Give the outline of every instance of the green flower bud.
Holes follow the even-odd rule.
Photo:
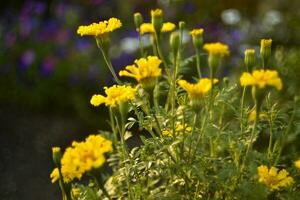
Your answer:
[[[61,163],[62,153],[60,147],[53,147],[52,150],[52,156],[54,163],[58,166],[56,167],[60,167]]]
[[[186,23],[184,21],[180,21],[179,24],[179,29],[181,32],[185,29]]]
[[[173,52],[174,56],[176,56],[179,49],[180,43],[180,38],[178,32],[173,32],[170,37],[170,45]]]
[[[151,21],[156,33],[158,33],[159,34],[163,25],[163,11],[161,9],[157,9],[155,10],[151,10]]]
[[[202,48],[203,42],[203,34],[204,30],[202,29],[193,29],[190,33],[192,37],[194,47],[199,50]]]
[[[255,64],[255,50],[253,49],[246,49],[245,52],[244,62],[246,67],[247,71],[252,71],[252,69]]]
[[[271,55],[271,51],[272,39],[262,39],[261,42],[260,52],[262,60],[263,60],[263,64],[266,65]]]
[[[134,13],[134,22],[137,30],[138,30],[143,22],[143,18],[141,14],[142,13],[136,12],[138,13]]]

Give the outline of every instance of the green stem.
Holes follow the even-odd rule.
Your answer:
[[[138,35],[139,45],[141,56],[142,57],[144,57],[144,51],[142,39],[142,36],[139,32]]]
[[[241,134],[243,134],[244,130],[243,131],[244,127],[244,104],[246,89],[246,87],[243,87],[242,97],[241,99],[241,103],[240,118],[241,116],[240,124]]]
[[[111,73],[117,84],[122,84],[118,77],[117,76],[115,72],[111,62],[107,53],[101,48],[100,49],[104,58],[105,62],[109,69]]]
[[[167,63],[162,53],[160,46],[159,38],[157,33],[155,32],[154,34],[154,38],[156,42],[156,45],[158,54],[162,61],[166,69],[168,67]]]
[[[201,60],[200,61],[201,57],[200,59],[200,53],[198,49],[196,47],[196,60],[197,72],[200,79],[202,78],[201,68],[200,64]]]
[[[214,77],[214,69],[212,68],[215,68],[211,66],[210,69],[210,74],[211,84],[210,99],[210,104],[209,108],[210,112],[210,119],[212,122],[213,118],[213,110],[214,98],[214,94],[213,96],[214,90],[213,92],[214,88],[214,79],[213,81]]]
[[[274,165],[276,165],[277,164],[282,153],[283,148],[285,143],[286,137],[287,134],[289,133],[292,126],[294,120],[297,107],[296,102],[294,102],[294,105],[293,112],[290,118],[286,129],[281,138],[282,142],[281,140],[281,143],[278,155],[277,155]]]
[[[254,121],[253,128],[251,132],[250,139],[250,141],[247,147],[246,151],[241,167],[241,173],[244,170],[245,164],[246,161],[250,150],[252,149],[254,137],[255,137],[255,133],[257,124],[257,120],[259,115],[258,110],[257,102],[255,99],[255,104],[256,116]]]
[[[115,123],[113,115],[113,111],[111,107],[109,109],[110,123],[114,138],[114,144],[117,144],[118,139],[117,134],[116,128],[115,127]]]
[[[188,151],[188,157],[190,163],[192,161],[191,152],[194,135],[195,132],[198,119],[198,115],[200,114],[196,113],[195,112],[193,124],[191,137],[190,139],[190,143]],[[198,146],[194,147],[197,148],[197,147]],[[195,150],[196,152],[196,149]]]

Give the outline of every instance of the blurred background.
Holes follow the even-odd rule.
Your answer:
[[[81,140],[89,134],[94,133],[98,130],[109,130],[106,120],[106,107],[93,108],[89,103],[90,97],[95,93],[101,93],[103,86],[113,84],[112,78],[92,37],[81,37],[75,33],[79,25],[84,25],[114,17],[120,18],[124,26],[112,34],[112,61],[116,71],[131,63],[139,56],[137,36],[132,18],[133,12],[141,12],[144,17],[145,21],[149,20],[149,13],[152,8],[163,8],[165,15],[165,20],[177,23],[182,20],[187,22],[187,28],[201,27],[205,29],[205,41],[221,41],[230,45],[232,54],[226,65],[223,75],[242,71],[243,50],[248,47],[259,49],[259,42],[261,38],[273,38],[274,57],[286,79],[290,82],[285,91],[286,98],[291,98],[293,92],[299,94],[300,78],[300,21],[300,0],[139,0],[57,0],[39,1],[27,0],[21,1],[12,0],[1,2],[0,15],[0,106],[0,199],[12,200],[19,199],[29,200],[38,199],[51,200],[60,198],[58,185],[52,185],[49,178],[50,173],[54,166],[51,159],[51,146],[67,147],[73,140]],[[187,52],[193,53],[193,49],[187,32],[185,40]]]

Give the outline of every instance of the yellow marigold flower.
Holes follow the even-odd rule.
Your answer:
[[[229,55],[230,51],[229,53],[229,47],[226,45],[222,43],[218,42],[216,43],[209,43],[204,45],[203,48],[205,50],[210,54],[216,56],[224,57],[225,56]]]
[[[92,96],[90,103],[95,106],[98,106],[104,103],[107,107],[108,106],[114,107],[124,102],[131,101],[129,100],[134,100],[136,92],[136,89],[131,87],[132,86],[118,85],[114,85],[111,87],[104,87],[105,91],[106,97],[98,94]]]
[[[173,31],[176,27],[176,25],[175,24],[170,22],[165,22],[167,23],[163,23],[163,25],[161,29],[161,32],[169,32]]]
[[[183,80],[179,80],[178,83],[184,90],[186,90],[190,99],[198,99],[203,97],[207,92],[211,90],[212,86],[212,82],[211,79],[205,78],[203,78],[199,80],[198,83],[194,84],[186,82],[188,81]],[[216,79],[215,79],[213,80],[213,84],[215,84],[219,81]]]
[[[300,159],[296,161],[295,160],[294,164],[296,168],[300,169]]]
[[[155,56],[149,56],[146,58],[142,58],[138,60],[135,60],[133,65],[126,66],[125,70],[120,71],[119,74],[121,76],[125,76],[135,78],[139,83],[161,76],[161,70],[159,67],[162,61],[157,57]]]
[[[107,21],[101,21],[98,23],[93,23],[89,25],[85,26],[79,26],[79,27],[76,32],[82,36],[89,35],[99,37],[104,36],[108,33],[113,31],[116,29],[120,28],[122,25],[121,21],[119,19],[115,18],[111,18]]]
[[[59,172],[58,168],[55,168],[50,175],[51,182],[54,183],[59,179]]]
[[[198,37],[203,35],[204,29],[200,28],[202,29],[192,29],[194,30],[190,31],[190,34],[194,37]]]
[[[61,160],[62,166],[61,170],[63,178],[65,182],[69,182],[76,178],[81,180],[82,175],[86,172],[90,171],[92,168],[96,169],[102,166],[105,162],[105,158],[104,154],[112,151],[112,142],[99,135],[91,135],[83,142],[73,142],[71,147],[67,148]]]
[[[267,48],[271,47],[272,43],[272,39],[261,39],[261,48]]]
[[[141,24],[141,25],[139,29],[141,35],[148,33],[152,33],[153,35],[154,31],[154,27],[153,24],[149,23],[145,23]],[[169,32],[173,31],[176,27],[176,25],[175,24],[170,22],[165,22],[167,23],[163,23],[161,30],[161,32]]]
[[[289,176],[289,173],[284,169],[283,169],[278,172],[278,169],[275,167],[271,167],[269,170],[267,166],[263,165],[262,165],[257,168],[259,177],[259,182],[264,184],[270,188],[270,190],[278,190],[282,187],[287,187],[293,184],[294,182],[293,178]]]
[[[272,86],[276,88],[277,90],[281,90],[282,88],[282,82],[279,76],[278,77],[278,72],[273,70],[254,70],[252,73],[244,72],[240,78],[241,87],[242,86],[257,86],[260,88],[264,88],[267,86]]]
[[[183,131],[190,133],[192,130],[192,129],[189,125],[188,127],[185,123],[184,125],[180,123],[177,123],[175,129],[175,134],[177,135],[181,133],[183,133]],[[172,136],[173,132],[171,129],[167,129],[167,130],[162,131],[162,135],[167,136]]]
[[[160,9],[154,9],[156,10],[151,10],[151,16],[154,17],[154,16],[157,17],[162,17],[163,13],[164,12]]]

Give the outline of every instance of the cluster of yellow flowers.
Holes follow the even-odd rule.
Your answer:
[[[278,169],[275,167],[271,167],[269,170],[267,166],[263,165],[262,165],[257,168],[259,177],[259,182],[264,184],[270,188],[272,190],[278,190],[282,187],[287,187],[293,184],[294,182],[293,178],[289,176],[289,173],[284,169],[283,169],[278,172]]]
[[[99,168],[104,164],[106,159],[104,154],[112,151],[112,142],[99,135],[91,135],[83,142],[73,142],[71,147],[67,148],[61,160],[61,171],[63,178],[64,182],[69,182],[76,178],[81,180],[82,175],[86,172],[90,171],[90,170]],[[56,167],[51,174],[50,177],[53,183],[59,179],[59,171]]]
[[[104,36],[108,33],[113,31],[116,29],[120,28],[122,25],[121,21],[119,19],[115,18],[111,18],[107,21],[101,21],[98,23],[93,23],[89,25],[85,26],[79,26],[77,33],[81,35],[82,36],[89,35],[99,37]]]
[[[141,83],[148,80],[148,79],[152,79],[161,76],[161,70],[159,67],[162,61],[157,57],[155,56],[149,56],[146,58],[142,58],[134,61],[135,64],[126,66],[125,69],[127,70],[123,70],[119,72],[120,77],[121,76],[125,76],[134,78],[140,83]]]
[[[191,127],[186,125],[186,124],[177,123],[175,129],[175,135],[178,135],[183,133],[184,132],[189,133],[193,130],[192,129]],[[167,129],[163,131],[162,130],[162,135],[167,136],[171,136],[173,135],[173,131],[171,129]]]
[[[114,85],[111,87],[104,87],[106,95],[108,95],[106,97],[102,95],[97,94],[93,95],[90,101],[91,104],[95,106],[98,106],[104,103],[107,106],[115,107],[116,106],[121,104],[121,103],[129,101],[134,99],[135,97],[136,92],[136,88],[132,88],[131,86],[119,85]]]
[[[209,43],[204,45],[203,48],[205,50],[211,55],[216,56],[225,57],[223,56],[228,56],[230,52],[229,51],[229,47],[226,45],[222,43],[218,42],[216,43]]]
[[[178,83],[183,89],[187,91],[188,95],[191,100],[196,99],[200,99],[209,91],[210,91],[212,87],[212,83],[214,84],[218,83],[218,80],[216,79],[212,80],[207,78],[201,78],[196,84],[188,83],[187,81],[183,80],[179,80]]]
[[[276,88],[277,90],[281,90],[282,88],[282,82],[279,76],[278,77],[278,72],[273,70],[254,70],[252,73],[244,72],[240,78],[241,87],[242,86],[257,86],[261,89],[266,87],[267,86],[272,86]]]

